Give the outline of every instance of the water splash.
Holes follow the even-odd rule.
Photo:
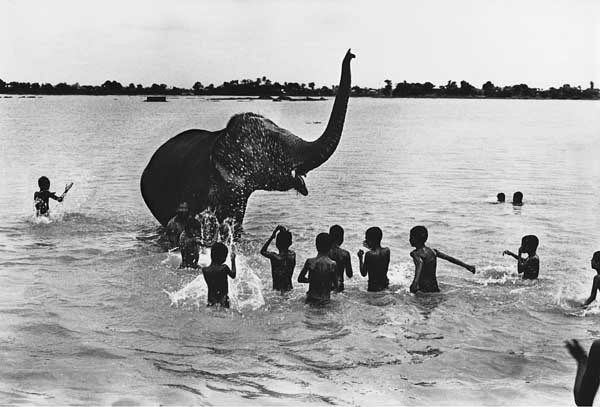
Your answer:
[[[264,297],[262,293],[262,282],[249,265],[246,256],[239,254],[236,258],[236,264],[237,274],[235,279],[229,279],[229,295],[231,306],[239,312],[258,309],[265,304]],[[199,276],[179,290],[172,292],[165,290],[173,306],[181,306],[185,304],[192,304],[199,307],[206,302],[208,290],[203,275]],[[217,239],[228,246],[229,252],[226,264],[231,265],[231,253],[233,246],[233,232],[235,225],[234,221],[225,219],[224,223],[215,229],[219,232]],[[178,268],[181,263],[181,253],[174,251],[168,251],[166,260],[161,261],[163,265],[173,269]],[[202,248],[199,253],[198,265],[201,267],[209,265],[211,261],[209,248]]]
[[[473,280],[485,287],[489,285],[503,285],[516,284],[522,280],[514,267],[494,264],[490,264],[479,268],[478,274],[480,278]]]

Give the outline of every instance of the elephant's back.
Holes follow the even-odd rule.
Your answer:
[[[194,210],[195,203],[199,195],[207,196],[209,188],[209,177],[211,165],[210,158],[211,148],[220,133],[193,129],[181,133],[170,139],[156,150],[143,172],[141,179],[141,192],[144,200],[155,218],[164,226],[175,213],[176,208],[181,201],[188,201]]]

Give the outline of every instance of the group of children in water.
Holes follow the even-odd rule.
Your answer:
[[[229,249],[222,242],[222,232],[215,215],[201,217],[205,220],[202,225],[195,217],[190,215],[189,205],[184,202],[179,205],[176,215],[167,223],[166,234],[172,248],[179,248],[182,257],[181,268],[198,268],[199,245],[211,246],[211,265],[201,268],[208,287],[208,305],[229,306],[227,277],[236,278],[235,254],[232,248],[231,267],[225,264]],[[315,257],[307,259],[297,279],[299,283],[309,283],[306,303],[317,305],[325,304],[330,301],[331,292],[344,292],[344,277],[352,278],[353,273],[350,253],[341,247],[344,241],[344,229],[339,225],[332,225],[328,233],[318,233],[315,242],[317,253]],[[410,292],[440,292],[436,275],[437,267],[437,259],[443,259],[475,273],[475,267],[442,252],[427,246],[428,232],[424,226],[416,226],[410,230],[409,243],[415,248],[410,254],[415,266],[414,278],[410,286]],[[260,254],[271,261],[272,289],[284,293],[293,289],[292,277],[296,264],[296,253],[290,249],[292,242],[292,233],[282,226],[277,226],[260,250]],[[364,246],[368,251],[359,250],[357,254],[360,274],[368,279],[367,291],[373,292],[385,290],[389,285],[388,272],[390,260],[390,249],[381,245],[383,234],[379,227],[370,227],[365,233]],[[518,273],[523,275],[523,279],[537,279],[539,272],[539,259],[536,253],[539,241],[535,235],[528,235],[523,238],[517,255],[507,250],[502,253],[516,258]],[[274,240],[277,251],[268,250]],[[214,237],[207,244],[206,235]],[[600,287],[600,276],[597,283]]]

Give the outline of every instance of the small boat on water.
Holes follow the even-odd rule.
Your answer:
[[[166,102],[166,96],[147,96],[146,100],[144,101],[149,102]]]

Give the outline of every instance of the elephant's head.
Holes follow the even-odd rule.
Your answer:
[[[210,206],[216,209],[219,220],[232,216],[241,225],[249,195],[256,190],[274,190],[283,191],[294,189],[304,195],[308,194],[303,178],[308,172],[324,163],[334,152],[340,140],[345,118],[351,83],[350,62],[354,56],[349,50],[343,61],[340,83],[327,127],[320,138],[312,142],[308,142],[279,127],[270,120],[253,113],[244,113],[232,116],[225,129],[215,132],[189,130],[174,137],[158,149],[143,173],[141,182],[142,194],[150,210],[163,225],[167,223],[180,201],[188,201],[194,211],[198,212]]]

